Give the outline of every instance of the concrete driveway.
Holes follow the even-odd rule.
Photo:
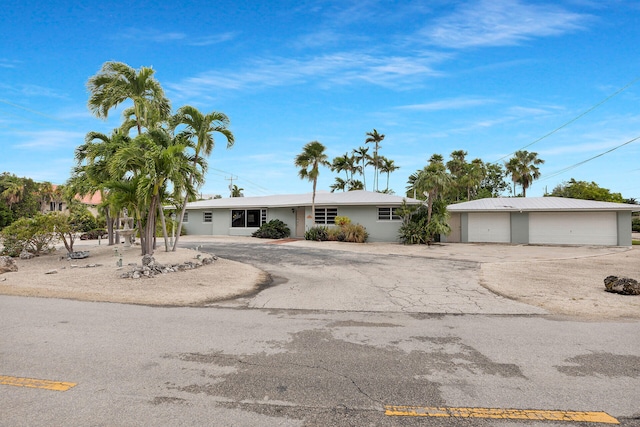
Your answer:
[[[490,291],[481,285],[480,268],[482,262],[503,262],[596,256],[628,250],[624,248],[585,247],[553,247],[486,245],[468,245],[408,246],[384,243],[354,244],[331,242],[290,241],[284,242],[222,236],[190,236],[182,241],[185,246],[200,246],[201,250],[226,258],[250,264],[268,272],[274,279],[273,285],[252,296],[215,304],[219,306],[238,306],[258,308],[356,311],[461,314],[546,314],[544,309],[505,298]]]

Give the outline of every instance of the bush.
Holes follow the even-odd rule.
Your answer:
[[[632,231],[635,232],[640,232],[640,218],[637,217],[632,219]]]
[[[359,224],[350,224],[350,223],[341,227],[344,234],[344,242],[361,243],[365,243],[369,237],[365,227]]]
[[[290,230],[284,222],[278,219],[274,219],[264,224],[257,230],[251,235],[254,237],[261,238],[265,238],[276,239],[285,238],[290,236]]]
[[[107,235],[106,229],[102,229],[100,228],[98,229],[91,230],[80,235],[80,239],[83,240],[94,240]]]
[[[334,219],[335,224],[340,227],[347,225],[348,225],[351,223],[351,219],[349,217],[345,216],[336,216]]]
[[[305,234],[305,240],[323,241],[327,241],[329,233],[328,232],[328,228],[324,226],[316,226],[309,229]]]
[[[345,241],[345,234],[342,228],[340,227],[331,227],[327,229],[328,237],[327,235],[327,240],[332,241]]]
[[[3,229],[1,235],[3,239],[3,249],[1,254],[14,257],[19,255],[23,250],[30,252],[36,255],[54,250],[53,241],[55,237],[52,217],[45,214],[38,214],[32,218],[21,218]]]

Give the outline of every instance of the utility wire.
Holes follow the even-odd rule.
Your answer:
[[[569,125],[583,117],[597,108],[611,99],[624,91],[633,85],[640,80],[640,76],[629,83],[611,95],[602,100],[590,108],[567,122],[563,124],[559,127],[528,144],[515,151],[508,154],[498,159],[493,163],[497,163],[502,160],[512,155],[517,151],[527,148],[548,137]]]
[[[549,179],[564,173],[575,168],[584,164],[592,160],[593,160],[629,144],[640,139],[640,135],[624,143],[610,149],[597,155],[565,168],[552,173],[539,180],[544,180]]]

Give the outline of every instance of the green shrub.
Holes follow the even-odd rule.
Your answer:
[[[3,229],[1,235],[3,239],[3,246],[2,255],[12,256],[13,257],[18,256],[24,250],[32,253],[38,255],[44,252],[48,252],[54,249],[53,242],[55,238],[53,218],[45,214],[38,214],[32,218],[21,218],[11,224]]]
[[[344,242],[361,243],[365,243],[369,237],[365,227],[360,224],[350,224],[350,223],[341,227],[344,234]]]
[[[329,227],[327,231],[328,235],[326,240],[333,241],[345,241],[345,234],[342,228],[340,227]]]
[[[636,218],[638,217],[632,219],[632,231],[635,232],[640,232],[640,218]]]
[[[324,226],[315,226],[306,231],[305,236],[305,240],[322,241],[328,241],[328,228]]]
[[[261,238],[278,239],[285,238],[290,236],[290,230],[284,222],[278,219],[274,219],[264,224],[257,230],[251,235],[254,237]]]
[[[340,227],[347,225],[351,223],[351,219],[349,217],[345,216],[336,216],[334,219],[335,224]]]

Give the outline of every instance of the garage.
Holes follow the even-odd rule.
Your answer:
[[[504,243],[510,243],[511,239],[510,226],[510,213],[470,213],[468,216],[468,242],[475,242]]]
[[[631,228],[632,212],[640,212],[640,205],[554,197],[520,198],[487,198],[449,205],[447,209],[451,216],[450,226],[457,231],[447,236],[441,235],[441,242],[530,244],[632,246]]]
[[[531,212],[529,216],[529,243],[536,244],[563,244],[586,245],[592,244],[599,245],[617,245],[617,217],[615,212],[578,212],[574,213],[558,212]]]

